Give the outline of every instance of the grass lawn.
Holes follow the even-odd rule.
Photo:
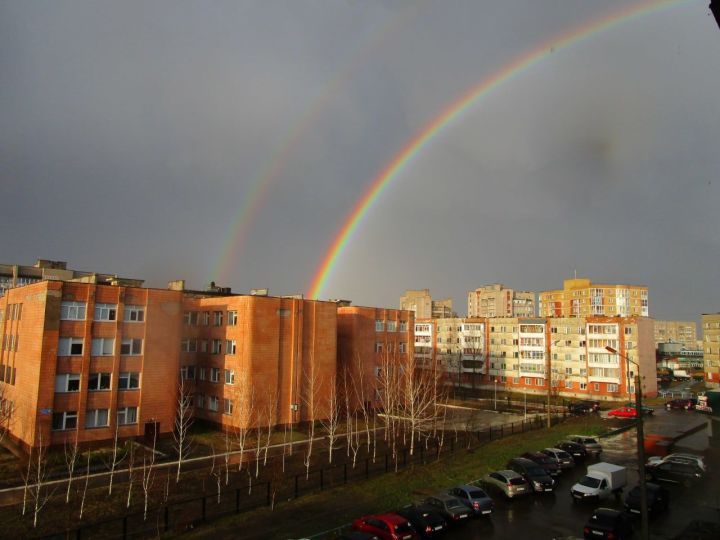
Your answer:
[[[183,536],[196,539],[209,538],[285,539],[308,536],[343,526],[362,515],[384,511],[423,499],[428,494],[456,484],[469,482],[480,478],[487,472],[503,468],[508,460],[524,452],[551,446],[571,434],[599,434],[606,431],[613,425],[595,415],[571,418],[553,428],[533,431],[489,443],[473,451],[460,450],[441,461],[411,468],[395,474],[387,474],[376,478],[288,501],[277,502],[274,510],[265,508],[214,521]]]

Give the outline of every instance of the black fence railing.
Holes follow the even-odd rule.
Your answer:
[[[445,431],[444,437],[429,438],[416,443],[412,456],[408,446],[398,448],[395,454],[387,450],[374,456],[364,456],[356,461],[324,466],[300,474],[278,475],[271,479],[252,484],[224,486],[220,495],[209,492],[199,496],[158,506],[148,510],[146,520],[144,512],[135,512],[119,517],[88,523],[77,528],[59,531],[55,534],[34,537],[40,540],[93,539],[137,539],[153,537],[169,532],[184,532],[219,518],[269,506],[308,494],[367,479],[440,459],[456,452],[474,448],[501,438],[545,427],[547,423],[545,418],[535,417],[510,423],[488,427],[478,431]],[[562,417],[552,417],[553,424],[562,421]]]

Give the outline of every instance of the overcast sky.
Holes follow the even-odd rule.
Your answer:
[[[66,259],[71,267],[146,279],[148,285],[164,287],[170,279],[185,279],[196,289],[217,277],[239,209],[270,165],[278,170],[223,283],[238,291],[267,286],[273,294],[307,292],[314,273],[347,214],[384,167],[447,106],[518,57],[557,36],[638,2],[631,0],[338,0],[130,1],[0,0],[0,263],[32,264],[36,258]],[[720,311],[720,33],[703,0],[690,0],[631,20],[556,51],[478,101],[413,160],[374,205],[332,273],[323,297],[351,298],[356,304],[395,307],[405,288],[430,288],[435,298],[453,297],[458,312],[466,313],[466,291],[491,282],[537,291],[558,288],[574,271],[597,282],[644,284],[650,287],[650,313],[657,318],[697,319],[700,313]],[[278,153],[299,128],[301,135],[279,164]]]

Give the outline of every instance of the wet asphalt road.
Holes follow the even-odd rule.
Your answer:
[[[506,501],[495,493],[496,508],[491,518],[478,518],[449,532],[444,538],[458,540],[494,538],[499,539],[547,539],[566,536],[582,537],[583,526],[597,506],[623,509],[622,500],[606,499],[600,503],[574,504],[569,493],[570,487],[585,473],[585,467],[578,465],[575,469],[564,472],[553,494],[533,495],[513,501]],[[720,520],[720,495],[718,466],[700,486],[687,488],[666,483],[670,493],[670,512],[650,519],[650,538],[665,539],[673,538],[692,519],[704,519],[714,521]],[[601,441],[604,450],[600,460],[628,466],[628,489],[637,484],[636,445],[635,430],[631,430]],[[676,435],[679,431],[705,421],[703,416],[693,411],[667,411],[658,409],[653,417],[646,419],[646,434],[653,433]],[[704,430],[676,444],[675,451],[689,451],[700,454],[708,447],[708,435]],[[635,518],[635,530],[639,532],[639,518]]]

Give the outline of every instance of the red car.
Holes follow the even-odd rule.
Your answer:
[[[621,407],[616,409],[612,410],[607,413],[609,417],[637,418],[637,410],[633,407]]]
[[[371,515],[360,518],[353,521],[352,526],[354,530],[371,533],[385,540],[419,540],[419,537],[407,519],[399,515],[392,513],[384,513],[386,514]]]

